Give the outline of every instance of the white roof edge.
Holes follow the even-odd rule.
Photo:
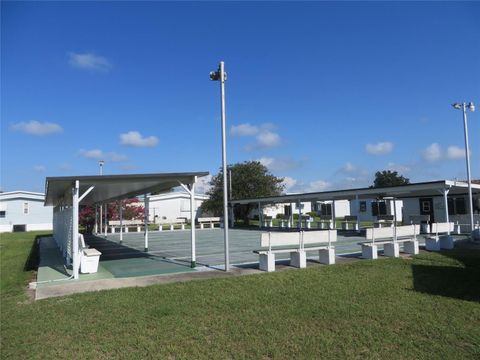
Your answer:
[[[41,196],[45,196],[45,194],[44,193],[28,191],[19,190],[15,190],[15,191],[2,192],[1,191],[0,196],[8,195],[19,194],[27,194]]]
[[[190,198],[190,196],[188,193],[184,191],[179,191],[181,192],[172,192],[154,195],[149,196],[149,200],[152,201],[157,200],[155,199],[169,198],[182,197],[186,197]],[[208,195],[205,194],[195,193],[195,197],[201,197],[208,198]]]

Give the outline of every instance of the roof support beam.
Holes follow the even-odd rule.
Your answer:
[[[95,187],[96,186],[92,186],[90,187],[80,196],[78,202],[79,200],[79,204]]]

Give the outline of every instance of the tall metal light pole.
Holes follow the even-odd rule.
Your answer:
[[[458,110],[462,110],[463,114],[464,132],[465,148],[465,152],[467,171],[467,175],[469,198],[469,205],[470,217],[471,231],[474,232],[473,204],[472,190],[471,183],[470,160],[468,133],[467,118],[466,111],[467,109],[472,112],[475,110],[475,105],[471,102],[468,103],[465,102],[461,103],[455,103],[451,105]]]
[[[224,208],[223,213],[224,235],[225,257],[225,271],[230,271],[229,256],[228,219],[228,201],[227,182],[226,137],[225,112],[225,88],[226,74],[224,70],[224,62],[221,60],[218,70],[210,72],[210,79],[213,81],[220,81],[221,105],[221,120],[222,142],[222,151],[223,173],[223,186]]]
[[[100,234],[102,234],[103,230],[103,204],[101,204],[100,207]],[[99,162],[100,172],[101,177],[103,174],[103,167],[105,162],[104,160],[100,160]]]

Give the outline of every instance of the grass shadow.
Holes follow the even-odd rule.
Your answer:
[[[52,236],[50,235],[37,235],[32,243],[29,253],[23,268],[24,271],[37,271],[38,269],[40,257],[39,259],[39,240],[43,237],[48,236]]]
[[[423,293],[465,300],[469,301],[480,302],[480,251],[462,249],[458,250],[442,251],[440,254],[446,257],[443,261],[438,262],[438,254],[421,254],[415,258],[415,262],[412,265],[412,270],[414,290]]]

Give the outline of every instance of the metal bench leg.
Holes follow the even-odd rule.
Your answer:
[[[271,253],[267,254],[260,254],[259,257],[259,266],[260,270],[264,271],[271,272],[275,271],[275,254]]]
[[[440,251],[440,241],[438,237],[427,237],[425,240],[425,244],[426,250],[431,251]]]
[[[377,259],[378,257],[378,249],[377,245],[362,245],[362,258],[367,259]]]
[[[388,257],[399,257],[399,243],[394,242],[392,243],[384,244],[384,255]]]
[[[305,268],[306,266],[306,252],[304,251],[298,251],[293,252],[290,252],[290,266],[300,268]]]
[[[415,255],[419,253],[419,244],[417,240],[413,240],[404,243],[404,252],[406,253]]]
[[[323,249],[319,250],[319,262],[323,264],[331,265],[335,264],[335,250],[334,248],[330,248],[328,249]]]

